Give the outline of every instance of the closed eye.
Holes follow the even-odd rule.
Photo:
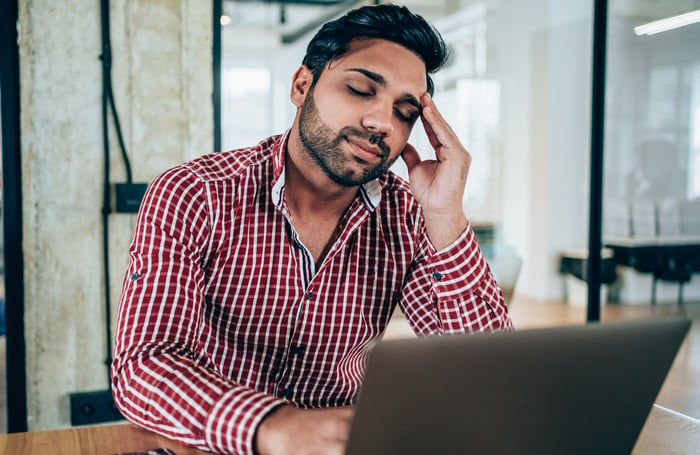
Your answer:
[[[394,109],[394,113],[395,112],[397,116],[401,121],[408,122],[411,120],[411,117],[405,114],[399,109]]]
[[[394,111],[396,115],[399,119],[401,121],[412,125],[416,120],[419,114],[418,112],[405,112],[398,108],[395,108]]]
[[[411,125],[415,122],[420,113],[419,111],[414,111],[412,103],[408,109],[405,107],[403,102],[399,106],[394,108],[394,112],[397,117],[400,121],[405,123]],[[360,90],[356,88],[349,84],[346,84],[347,89],[352,95],[363,98],[368,98],[374,96],[374,91],[366,91]]]
[[[347,85],[347,87],[348,91],[357,96],[363,97],[367,97],[372,96],[372,93],[359,90],[350,85]]]

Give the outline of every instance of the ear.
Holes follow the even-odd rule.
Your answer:
[[[299,108],[303,105],[305,98],[313,82],[313,75],[310,69],[305,65],[303,65],[298,68],[293,77],[290,98],[294,105],[295,105]]]

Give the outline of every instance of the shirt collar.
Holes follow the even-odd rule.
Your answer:
[[[285,154],[290,131],[288,129],[285,133],[278,137],[278,139],[274,142],[272,151],[273,167],[273,184],[276,185],[278,180],[285,180],[279,178],[284,176]]]
[[[273,203],[281,210],[283,206],[283,201],[285,174],[285,159],[290,130],[287,130],[273,145],[272,155],[273,165],[273,180],[272,193]],[[382,186],[380,177],[362,185],[358,194],[362,201],[367,211],[373,211],[378,205],[381,199]]]

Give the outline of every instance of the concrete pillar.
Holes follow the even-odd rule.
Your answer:
[[[99,2],[83,0],[20,0],[19,38],[20,42],[22,159],[25,274],[25,317],[29,430],[37,430],[70,426],[69,397],[70,393],[108,388],[104,315],[104,287],[101,209],[102,205],[103,161],[101,99],[102,94],[100,15]],[[199,0],[121,0],[111,2],[114,93],[135,182],[148,182],[166,167],[213,150],[212,74],[212,3]],[[114,214],[110,216],[110,241],[109,250],[112,315],[114,319],[135,219],[134,215]],[[114,131],[111,127],[111,183],[124,182],[125,170]]]

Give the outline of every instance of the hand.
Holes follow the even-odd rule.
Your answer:
[[[436,159],[422,161],[414,147],[407,143],[401,155],[408,169],[411,192],[423,209],[427,233],[434,246],[439,250],[449,245],[463,232],[468,224],[462,206],[463,195],[471,162],[471,155],[462,145],[454,132],[439,112],[431,96],[426,92],[421,99],[423,109],[421,119],[428,138],[435,152]]]
[[[285,405],[277,409],[265,418],[259,426],[256,437],[257,452],[262,455],[288,454],[327,455],[335,454],[342,455],[345,451],[354,409],[349,407],[316,409],[307,410]]]

